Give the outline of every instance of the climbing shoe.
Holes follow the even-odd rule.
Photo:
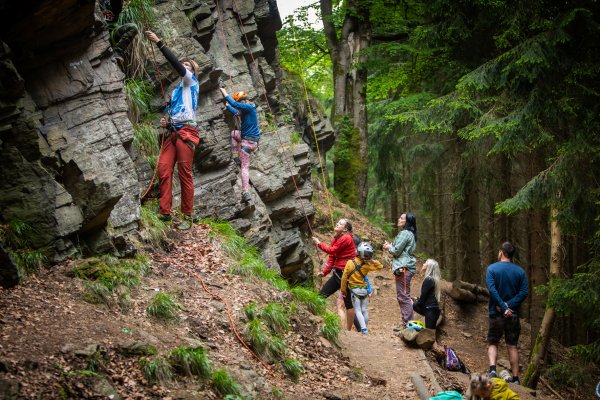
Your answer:
[[[187,230],[191,228],[193,221],[193,217],[190,215],[184,215],[184,219],[182,221],[177,227],[177,229],[182,230]]]
[[[494,378],[498,377],[496,370],[492,370],[488,373],[488,377],[490,378]]]
[[[368,329],[366,328],[362,329],[361,330],[361,334],[366,335],[368,334]]]
[[[164,222],[169,222],[173,219],[172,218],[171,214],[159,214],[159,219]]]
[[[248,203],[250,202],[251,198],[249,193],[247,192],[242,192],[242,202],[247,204]]]

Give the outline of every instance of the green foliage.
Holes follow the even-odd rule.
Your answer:
[[[356,178],[360,173],[366,167],[360,159],[360,143],[361,141],[358,130],[353,126],[349,117],[345,116],[336,122],[336,128],[338,132],[337,140],[333,150],[333,159],[335,171],[334,180],[335,193],[341,201],[354,208],[358,208],[358,182]]]
[[[300,144],[302,141],[302,135],[297,132],[293,132],[290,137],[290,140],[292,144]]]
[[[207,351],[202,347],[179,347],[171,351],[169,358],[171,364],[178,373],[188,376],[197,376],[203,378],[207,378],[211,377],[212,371],[212,366],[207,354]]]
[[[217,392],[223,396],[233,395],[237,396],[241,395],[241,389],[238,383],[235,382],[235,381],[226,370],[222,369],[213,371],[212,378],[212,382],[213,386]]]
[[[206,219],[201,222],[207,224],[211,229],[211,233],[212,237],[220,236],[222,240],[222,246],[228,256],[237,263],[230,267],[229,272],[233,274],[248,277],[254,276],[270,284],[280,290],[287,290],[288,286],[287,282],[281,276],[278,271],[267,267],[261,257],[257,249],[247,244],[246,240],[232,227],[230,223],[222,221],[215,221]]]
[[[260,311],[258,306],[256,302],[250,302],[243,310],[245,315],[248,320],[249,321],[254,320],[258,318],[260,314]]]
[[[159,218],[158,207],[158,202],[150,202],[141,206],[140,213],[140,223],[145,229],[141,229],[141,235],[143,239],[151,244],[155,247],[158,247],[165,237],[169,228],[167,224]]]
[[[114,301],[123,306],[127,306],[129,292],[127,288],[131,288],[140,285],[142,277],[148,272],[149,266],[149,261],[146,256],[141,254],[131,259],[119,259],[106,255],[101,257],[88,259],[75,265],[70,274],[84,280],[84,290],[83,299],[88,302],[95,304],[109,304]]]
[[[550,366],[545,373],[546,376],[554,387],[563,388],[577,388],[585,386],[588,387],[595,383],[593,380],[593,376],[591,372],[591,366],[573,363],[564,363],[560,362]]]
[[[174,321],[178,319],[178,313],[182,308],[173,295],[166,293],[157,293],[151,300],[146,310],[148,315],[165,322]]]
[[[326,300],[316,292],[308,288],[297,286],[291,289],[290,291],[294,299],[299,302],[303,304],[307,307],[310,312],[316,315],[324,315],[326,308]]]
[[[338,316],[334,313],[327,310],[323,318],[324,324],[322,328],[321,327],[321,332],[326,339],[335,344],[339,343],[338,342],[338,338],[341,328],[340,322]]]
[[[286,310],[281,303],[268,303],[264,308],[261,313],[261,317],[263,320],[272,331],[281,333],[287,331],[290,325]]]
[[[0,225],[0,242],[4,242],[19,271],[19,276],[24,276],[35,271],[47,261],[46,248],[34,248],[32,241],[33,237],[39,234],[31,223],[18,219],[13,219],[6,225]]]
[[[271,334],[261,320],[256,319],[248,322],[246,328],[246,336],[248,343],[256,352],[260,356],[267,359],[278,359],[285,353],[286,347],[284,342],[277,336]]]
[[[309,92],[318,98],[324,103],[328,102],[333,96],[333,86],[331,70],[332,66],[323,29],[309,21],[309,13],[314,12],[321,14],[317,3],[295,9],[293,18],[288,18],[284,23],[282,29],[277,32],[278,44],[281,65],[287,70],[299,77],[304,81]],[[296,92],[303,97],[305,88],[301,86]]]
[[[170,364],[167,359],[161,356],[158,356],[151,359],[145,358],[140,359],[140,365],[144,376],[146,380],[150,383],[155,383],[166,384],[172,381],[173,377],[173,370]]]
[[[283,367],[285,371],[290,377],[294,382],[298,382],[300,375],[304,373],[304,369],[301,363],[297,360],[291,358],[287,358],[283,363]]]
[[[132,23],[136,25],[138,29],[138,33],[127,50],[129,55],[126,67],[126,75],[139,79],[149,75],[147,70],[146,61],[150,59],[151,55],[147,53],[147,48],[144,43],[144,30],[155,26],[157,19],[156,11],[153,7],[154,0],[131,0],[125,3],[122,11],[119,16],[118,24],[120,25],[128,23]]]
[[[129,78],[125,80],[125,93],[128,106],[128,113],[129,117],[132,122],[140,122],[141,117],[149,112],[150,107],[150,103],[154,94],[154,88],[151,81]]]

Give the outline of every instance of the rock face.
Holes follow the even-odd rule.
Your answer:
[[[124,74],[110,59],[109,35],[95,9],[95,2],[90,0],[30,1],[17,2],[0,0],[0,10],[11,19],[2,16],[0,58],[0,177],[0,224],[16,219],[31,223],[37,233],[30,238],[34,247],[47,247],[52,261],[58,261],[79,252],[106,253],[124,256],[136,251],[130,239],[138,227],[140,212],[140,194],[148,186],[150,175],[148,165],[136,153],[123,87]],[[195,207],[202,216],[229,220],[254,244],[260,248],[269,264],[291,279],[304,280],[312,270],[304,247],[306,222],[314,215],[310,177],[311,152],[307,144],[292,144],[293,133],[305,134],[306,129],[278,123],[281,101],[277,78],[279,71],[275,33],[282,25],[274,0],[227,0],[218,2],[202,0],[159,1],[155,4],[158,20],[155,30],[178,56],[191,56],[201,65],[199,105],[197,115],[202,141],[196,152],[194,165]],[[230,139],[231,119],[223,113],[221,95],[218,89],[220,79],[229,92],[244,89],[258,106],[263,138],[251,161],[252,202],[248,205],[240,204],[241,186],[238,167],[232,161]],[[160,76],[169,94],[178,82],[177,76],[160,53],[156,51]],[[325,143],[331,132],[324,129],[316,136]],[[174,201],[178,206],[179,194],[175,184]],[[3,274],[14,280],[17,272]]]

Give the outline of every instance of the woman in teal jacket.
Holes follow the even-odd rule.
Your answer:
[[[392,243],[385,242],[383,248],[389,252],[392,256],[392,272],[394,273],[396,282],[397,298],[403,317],[403,325],[413,318],[413,306],[410,294],[410,283],[416,271],[416,259],[414,255],[417,239],[416,217],[412,214],[407,212],[402,214],[398,220],[397,225],[400,231]]]

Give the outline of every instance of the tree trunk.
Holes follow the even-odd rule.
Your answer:
[[[523,382],[525,386],[535,389],[541,375],[543,363],[546,355],[551,336],[554,321],[556,317],[555,310],[551,307],[547,307],[531,353],[530,360]],[[551,212],[552,216],[551,225],[551,242],[550,279],[556,279],[560,276],[562,260],[562,238],[560,228],[558,224],[557,217],[558,211],[554,207]]]
[[[344,7],[345,16],[339,37],[332,20],[332,0],[320,0],[324,31],[333,67],[334,95],[331,120],[336,131],[336,148],[340,146],[352,146],[355,134],[358,142],[357,152],[350,148],[350,159],[334,160],[334,188],[344,202],[354,207],[365,208],[368,193],[367,162],[368,138],[368,124],[366,108],[366,91],[367,79],[366,58],[362,51],[370,45],[371,35],[369,8],[358,0],[348,0]],[[340,135],[345,135],[346,139],[340,142]]]

